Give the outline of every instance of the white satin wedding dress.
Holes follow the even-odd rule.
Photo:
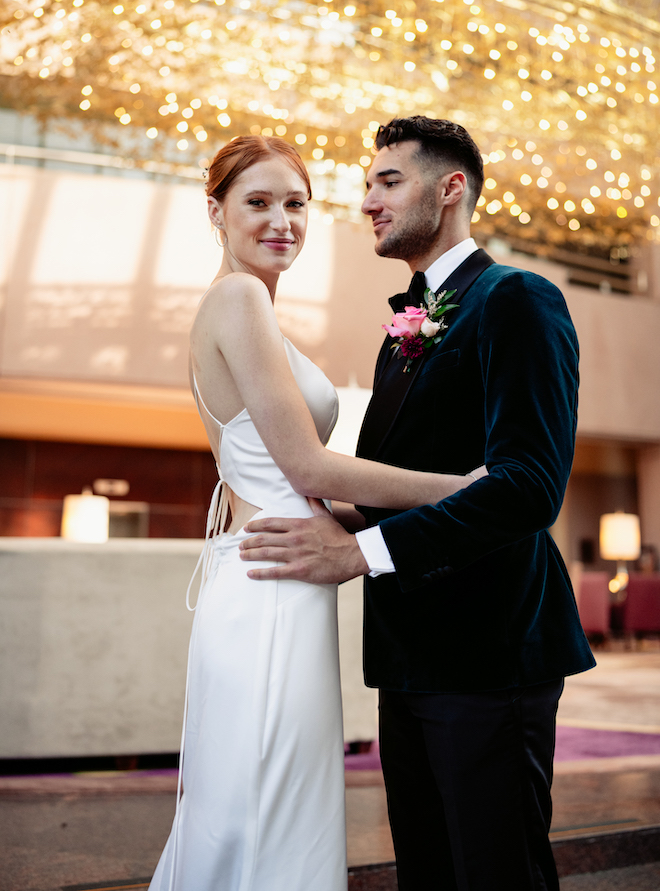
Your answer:
[[[245,572],[259,564],[241,562],[237,545],[247,535],[223,533],[226,499],[222,490],[222,479],[241,499],[262,509],[255,516],[310,517],[308,501],[294,491],[268,453],[245,409],[224,426],[209,413],[194,381],[199,411],[218,433],[221,478],[213,495],[202,562],[202,581],[190,643],[180,794],[173,828],[150,885],[151,891],[345,891],[347,885],[342,722],[337,639],[336,587],[291,581],[252,581]],[[324,444],[332,431],[337,415],[337,394],[321,370],[284,340],[290,364]]]

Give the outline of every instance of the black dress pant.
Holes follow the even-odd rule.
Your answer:
[[[559,891],[558,877],[548,837],[552,809],[550,793],[554,751],[556,710],[563,687],[562,680],[528,687],[481,693],[450,694],[380,691],[380,746],[397,866],[399,891]]]

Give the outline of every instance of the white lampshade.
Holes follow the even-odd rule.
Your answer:
[[[79,542],[96,543],[107,542],[109,535],[109,499],[104,496],[93,495],[90,489],[86,488],[81,495],[69,495],[64,498],[64,506],[61,529],[61,536],[66,539]]]
[[[603,559],[616,561],[635,560],[639,557],[641,542],[639,516],[620,512],[602,515],[600,519],[600,552]]]

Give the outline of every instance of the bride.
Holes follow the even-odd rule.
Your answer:
[[[179,791],[173,828],[150,885],[151,891],[341,891],[347,887],[341,699],[339,680],[335,586],[291,581],[252,581],[238,554],[245,524],[255,516],[308,517],[314,512],[308,498],[325,498],[380,507],[405,509],[440,500],[472,482],[470,477],[415,472],[336,454],[324,448],[338,414],[335,390],[322,372],[279,332],[273,306],[279,274],[289,268],[304,244],[311,188],[307,171],[293,147],[275,137],[237,137],[217,153],[209,170],[207,188],[208,212],[224,251],[221,268],[202,300],[190,336],[190,382],[221,477],[211,503],[202,563],[202,581],[191,635]]]

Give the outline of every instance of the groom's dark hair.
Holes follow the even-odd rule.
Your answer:
[[[465,173],[468,183],[473,210],[483,187],[484,177],[482,156],[475,142],[466,130],[460,125],[444,119],[432,119],[419,115],[406,118],[394,119],[379,128],[376,136],[375,143],[377,149],[398,143],[409,141],[419,142],[419,150],[415,153],[418,160],[428,173],[436,178],[454,167]]]

